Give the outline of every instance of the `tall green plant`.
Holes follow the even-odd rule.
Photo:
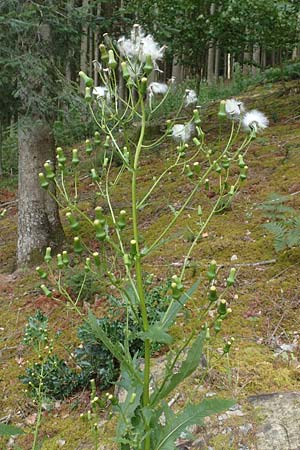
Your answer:
[[[163,57],[163,51],[150,35],[145,35],[139,26],[134,25],[130,39],[121,38],[116,45],[106,35],[106,44],[100,45],[101,59],[98,70],[103,85],[94,90],[92,79],[83,72],[79,72],[86,85],[85,97],[99,130],[93,142],[86,141],[86,153],[89,157],[100,146],[105,151],[102,166],[91,168],[90,178],[96,192],[97,206],[91,216],[79,208],[79,166],[83,155],[75,148],[72,152],[72,160],[68,159],[62,148],[57,148],[58,171],[54,173],[52,162],[45,162],[45,172],[39,174],[41,184],[52,196],[50,186],[54,182],[59,193],[58,201],[62,207],[67,209],[67,219],[74,234],[74,251],[79,262],[85,258],[84,268],[85,274],[92,273],[117,290],[138,331],[136,336],[143,340],[144,364],[130,353],[128,343],[113,342],[93,313],[89,312],[87,321],[96,341],[101,341],[120,363],[122,374],[120,384],[126,391],[125,401],[114,401],[113,406],[119,417],[115,438],[121,450],[167,450],[174,447],[174,442],[190,425],[203,423],[205,417],[228,408],[233,404],[233,400],[207,399],[197,404],[188,404],[176,415],[167,404],[167,398],[180,384],[198,368],[205,341],[221,330],[223,320],[232,312],[225,298],[235,279],[235,268],[230,269],[225,288],[217,285],[218,270],[216,261],[212,261],[208,269],[201,296],[203,300],[199,313],[198,325],[177,349],[169,355],[164,375],[153,387],[150,382],[153,363],[150,357],[152,343],[171,344],[173,340],[171,329],[186,304],[195,294],[199,295],[199,280],[188,288],[186,273],[191,255],[213,216],[230,202],[247,176],[247,167],[244,159],[249,146],[257,131],[267,125],[267,119],[258,111],[244,112],[243,105],[235,100],[222,101],[218,115],[221,121],[232,118],[231,129],[227,142],[211,147],[206,143],[198,108],[194,110],[190,119],[184,123],[178,123],[183,108],[191,102],[183,97],[179,109],[166,123],[164,133],[157,139],[145,140],[145,132],[155,113],[166,101],[173,85],[149,86],[148,78],[153,71],[158,69],[157,61]],[[143,275],[147,259],[166,244],[179,220],[201,190],[209,190],[212,185],[217,194],[213,203],[206,211],[199,205],[196,211],[198,229],[184,257],[181,269],[172,276],[171,294],[166,311],[151,323]],[[171,171],[184,174],[192,184],[179,209],[173,209],[167,225],[151,240],[142,244],[140,215],[146,211],[153,193],[159,191],[163,194],[163,180]],[[139,178],[142,156],[166,142],[173,137],[178,144],[165,169],[154,178],[147,193],[140,193]],[[63,284],[63,272],[71,261],[66,251],[56,257],[58,273],[53,272],[51,248],[47,248],[45,259],[49,269],[37,268],[42,278],[56,280],[59,291],[67,297],[77,314],[84,315],[78,300],[70,298]],[[131,187],[131,205],[127,211],[116,207],[112,199],[113,193],[124,177],[129,178]],[[98,250],[91,249],[80,233],[83,227],[91,229],[98,243]],[[120,66],[126,88],[126,100],[118,95],[117,71]],[[69,189],[65,181],[68,161],[73,166],[73,186]],[[115,151],[123,163],[118,170],[112,168],[112,156]],[[249,131],[240,142],[238,136],[242,124]],[[228,354],[232,343],[231,339],[224,345],[223,354]],[[54,295],[44,283],[41,287],[47,296]],[[195,103],[196,97],[191,91],[187,96]],[[152,99],[157,91],[162,95],[159,100]],[[193,147],[187,143],[194,133]],[[138,130],[138,136],[133,135],[132,129]],[[131,331],[128,327],[125,335],[129,336]]]

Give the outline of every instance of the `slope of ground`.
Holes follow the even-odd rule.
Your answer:
[[[216,365],[203,384],[199,384],[199,378],[194,377],[185,384],[178,402],[178,408],[183,400],[201,398],[207,391],[237,398],[244,406],[249,395],[281,391],[299,390],[300,370],[299,318],[300,294],[299,280],[300,248],[295,248],[276,255],[270,238],[261,226],[264,221],[261,213],[256,207],[263,202],[270,193],[292,194],[292,206],[300,207],[300,181],[299,177],[300,157],[300,82],[289,83],[257,88],[241,96],[247,107],[261,109],[270,119],[270,127],[254,141],[248,155],[249,177],[235,199],[231,209],[214,217],[207,231],[193,252],[188,273],[188,283],[204,271],[211,259],[216,259],[220,267],[220,276],[225,278],[232,264],[238,268],[237,285],[231,299],[232,314],[225,324],[222,340],[234,335],[235,343],[228,360]],[[0,378],[2,397],[0,401],[0,421],[22,425],[29,433],[35,420],[36,406],[26,394],[18,378],[33,357],[21,343],[25,325],[29,316],[39,308],[48,315],[52,330],[63,330],[57,351],[64,356],[66,347],[70,350],[77,344],[76,329],[79,319],[63,304],[54,302],[41,295],[38,278],[35,271],[20,271],[13,273],[16,242],[17,211],[14,194],[9,191],[1,194],[1,203],[7,203],[8,214],[1,222],[0,251],[0,353],[1,357]],[[49,450],[62,447],[69,450],[93,448],[89,426],[78,417],[89,409],[89,395],[84,392],[63,402],[56,402],[50,411],[44,411],[41,432],[43,443],[40,449]],[[210,198],[200,194],[177,227],[184,230],[184,239],[173,240],[149,259],[147,268],[159,280],[168,278],[181,266],[190,241],[190,236],[196,229],[195,211],[199,202],[204,206],[209,205]],[[153,194],[149,207],[140,215],[147,242],[170,220],[170,207],[177,209],[188,190],[188,184],[170,173],[159,190]],[[141,192],[146,192],[152,177],[163,170],[171,149],[166,147],[145,156],[139,181]],[[251,448],[254,444],[253,432],[241,436],[232,437],[230,444],[223,435],[208,436],[214,449],[239,449],[238,442]],[[203,128],[210,143],[216,138],[218,127],[216,120],[217,103],[204,108]],[[179,339],[184,337],[190,327],[197,327],[197,304],[189,307],[191,316],[186,327],[179,324],[173,334]],[[101,432],[103,448],[112,449],[109,439],[111,426],[103,411],[103,428]],[[124,207],[128,204],[127,195],[128,187],[125,182],[118,190],[113,200]],[[23,450],[31,449],[32,433],[15,440]],[[14,442],[0,439],[0,448],[14,448]],[[87,188],[85,195],[87,209],[93,203]],[[253,415],[249,406],[249,416],[254,425],[259,419]],[[232,428],[240,424],[238,417],[232,417]],[[218,341],[212,344],[216,348],[222,344]],[[293,351],[281,351],[283,347]]]

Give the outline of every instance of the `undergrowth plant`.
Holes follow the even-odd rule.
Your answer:
[[[163,58],[164,48],[160,48],[151,35],[145,35],[139,25],[134,25],[129,39],[123,37],[116,44],[106,35],[104,44],[100,44],[101,60],[97,65],[102,86],[93,87],[93,80],[84,73],[79,72],[86,85],[85,98],[98,129],[93,140],[86,142],[85,154],[90,158],[100,148],[104,153],[103,164],[91,168],[89,175],[97,205],[91,214],[80,207],[80,164],[84,158],[83,150],[74,149],[70,158],[61,147],[57,147],[57,171],[51,162],[45,162],[44,172],[39,174],[41,186],[51,194],[50,184],[55,183],[58,194],[57,199],[74,235],[74,263],[85,274],[94,274],[107,290],[117,292],[125,312],[124,342],[113,341],[104,325],[90,309],[86,322],[94,342],[102,342],[121,366],[120,386],[126,392],[125,399],[113,398],[112,407],[118,416],[115,439],[121,450],[168,450],[174,448],[176,439],[193,424],[202,424],[205,417],[233,406],[234,400],[207,398],[199,403],[186,405],[178,412],[173,411],[167,401],[176,388],[198,368],[205,343],[220,332],[223,322],[231,311],[227,301],[228,291],[235,282],[235,268],[230,269],[225,285],[218,279],[218,268],[215,259],[209,264],[205,281],[189,284],[186,274],[191,256],[214,215],[226,208],[247,176],[246,153],[257,132],[269,123],[260,111],[245,112],[242,103],[234,100],[222,101],[218,115],[220,121],[231,118],[231,126],[228,138],[210,145],[206,142],[195,92],[189,89],[182,98],[180,106],[165,123],[158,138],[146,139],[147,130],[157,110],[163,106],[174,87],[172,83],[150,83],[148,79],[153,71],[159,70],[158,61]],[[197,228],[179,267],[171,278],[170,295],[165,297],[166,309],[157,315],[149,307],[144,276],[149,261],[155,266],[157,251],[170,243],[170,239],[180,239],[176,227],[192,204]],[[185,176],[190,185],[177,208],[172,206],[167,224],[157,231],[157,235],[148,238],[140,219],[151,213],[151,201],[155,193],[164,198],[164,181],[171,171],[181,181]],[[74,299],[64,287],[64,272],[70,264],[70,256],[66,250],[54,257],[49,246],[44,257],[48,269],[38,268],[39,275],[45,280],[41,287],[46,296],[56,296],[49,283],[55,282],[58,292],[66,297],[74,311],[84,317],[79,295]],[[141,191],[139,181],[144,155],[160,147],[171,139],[177,141],[176,151],[171,151],[162,171],[149,179],[150,186],[147,192]],[[151,353],[154,344],[173,346],[167,355],[165,371],[159,380],[150,383],[153,364]],[[199,317],[191,332],[179,343],[173,342],[172,327],[176,321],[184,327],[187,318],[183,313],[189,301]],[[130,181],[126,210],[115,202],[115,195],[124,180]],[[199,192],[215,192],[206,209],[197,203]],[[133,336],[142,341],[142,362],[138,353],[132,354],[129,344]],[[112,166],[113,153],[117,153],[123,164],[116,169]],[[126,97],[119,95],[119,76],[123,79],[126,89]],[[65,181],[70,165],[73,169],[72,187]],[[223,355],[228,354],[232,341],[224,343]],[[242,140],[238,137],[242,126],[247,132]],[[204,369],[200,378],[204,379],[208,369]],[[93,239],[86,238],[88,229]],[[192,147],[187,143],[193,138]],[[56,260],[57,270],[53,269]]]
[[[267,200],[258,207],[264,216],[268,221],[262,225],[267,231],[273,235],[274,241],[274,247],[277,253],[288,248],[296,247],[300,247],[300,211],[286,204],[291,200],[291,195],[282,195],[274,193],[269,196]]]

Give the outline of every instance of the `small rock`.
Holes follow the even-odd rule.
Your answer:
[[[253,429],[253,425],[251,423],[247,423],[245,424],[240,426],[239,429],[243,434],[247,434]]]
[[[231,256],[231,261],[236,261],[238,259],[237,254],[236,256],[235,254]]]
[[[218,416],[218,420],[220,421],[227,420],[229,416],[225,413],[226,414],[220,414],[222,415]]]
[[[62,439],[59,439],[57,442],[58,447],[61,448],[62,447],[66,444],[66,440]]]

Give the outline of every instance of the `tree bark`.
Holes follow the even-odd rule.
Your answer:
[[[50,196],[47,191],[43,190],[40,186],[38,175],[43,169],[43,165],[46,160],[50,160],[54,161],[54,138],[50,127],[45,121],[39,120],[35,117],[29,117],[19,127],[18,133],[19,143],[19,191],[18,214],[18,233],[17,262],[19,267],[29,263],[35,264],[42,260],[44,251],[47,246],[56,247],[62,243],[63,239],[63,230],[60,222],[57,203]]]
[[[84,72],[87,72],[88,66],[87,62],[88,54],[88,30],[87,21],[88,20],[84,19],[84,24],[82,28],[81,48],[80,49],[80,70]],[[89,0],[82,0],[82,7],[86,12],[87,15],[89,4]],[[85,90],[85,85],[84,81],[80,78],[80,90],[83,94]]]
[[[215,80],[214,73],[214,65],[215,53],[215,49],[214,42],[211,40],[209,43],[208,53],[207,66],[207,81],[208,85],[209,85],[213,84]],[[213,16],[215,12],[215,3],[212,3],[210,7],[210,15]]]

